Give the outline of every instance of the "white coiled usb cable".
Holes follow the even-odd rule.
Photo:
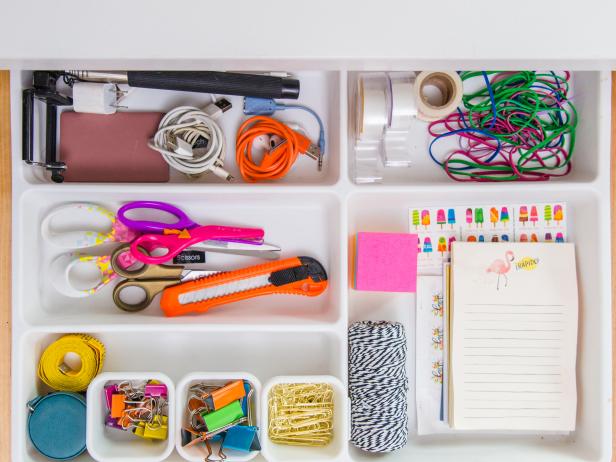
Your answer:
[[[163,158],[172,168],[190,176],[195,176],[209,172],[229,182],[234,178],[224,169],[224,162],[226,151],[226,145],[224,135],[216,120],[231,107],[231,103],[224,98],[202,109],[189,106],[183,106],[172,109],[162,119],[159,124],[158,130],[149,144],[151,148],[159,152]]]

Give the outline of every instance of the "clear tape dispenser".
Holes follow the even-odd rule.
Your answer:
[[[427,140],[426,122],[436,120],[453,112],[461,102],[462,94],[462,83],[456,72],[422,72],[418,74],[411,72],[372,72],[359,74],[356,85],[355,112],[355,170],[354,175],[356,183],[367,183],[382,182],[385,167],[404,168],[411,166],[419,144],[411,141],[420,135]]]

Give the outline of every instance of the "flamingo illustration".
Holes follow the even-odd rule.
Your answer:
[[[511,267],[511,263],[514,259],[514,255],[512,251],[506,251],[505,254],[505,260],[497,259],[487,268],[486,273],[493,273],[497,274],[497,290],[499,290],[500,278],[502,275],[505,279],[505,287],[507,287],[508,281],[506,274],[510,271]]]

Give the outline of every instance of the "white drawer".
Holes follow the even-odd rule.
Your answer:
[[[387,172],[383,185],[355,185],[351,178],[352,142],[348,127],[349,83],[354,81],[359,68],[348,70],[303,70],[297,73],[302,82],[301,101],[319,111],[327,126],[327,149],[324,172],[318,175],[315,163],[305,158],[298,163],[292,174],[278,183],[250,185],[242,183],[226,184],[207,178],[194,182],[173,175],[169,184],[54,184],[21,161],[21,88],[29,82],[30,72],[16,68],[12,70],[13,182],[13,427],[13,460],[44,461],[27,439],[25,402],[46,390],[36,376],[36,365],[43,348],[62,333],[79,332],[92,333],[108,347],[104,371],[160,371],[176,381],[194,371],[247,371],[264,383],[278,375],[332,375],[347,383],[347,329],[350,322],[367,319],[400,321],[406,325],[409,350],[409,378],[414,377],[414,294],[362,293],[349,289],[349,237],[359,231],[408,231],[408,210],[411,206],[482,203],[488,197],[500,201],[566,201],[569,212],[569,240],[576,243],[580,292],[580,328],[578,340],[578,407],[577,430],[569,435],[483,435],[459,434],[418,438],[412,426],[409,444],[399,452],[375,457],[346,445],[338,460],[431,461],[533,460],[554,461],[611,460],[611,352],[609,114],[610,81],[608,72],[581,71],[573,73],[574,99],[579,115],[573,171],[569,176],[545,183],[462,184],[450,182],[426,155],[415,159],[410,169]],[[122,202],[147,199],[168,201],[182,208],[197,222],[262,226],[270,240],[282,246],[286,256],[309,255],[321,260],[329,274],[329,291],[317,299],[272,296],[217,309],[205,315],[169,319],[162,316],[156,302],[146,311],[129,315],[114,308],[108,288],[91,299],[68,299],[52,292],[46,271],[57,251],[45,247],[39,229],[43,217],[53,206],[76,200],[96,202],[115,210]],[[137,89],[127,102],[132,109],[167,110],[189,97],[197,104],[209,101],[209,96]],[[233,159],[236,129],[241,117],[241,98],[232,97],[236,109],[227,114],[223,127],[231,148],[228,158]],[[284,119],[302,122],[316,138],[312,120],[289,111],[281,114]],[[415,419],[414,387],[409,392],[409,416],[412,424]],[[206,359],[196,358],[189,352],[208,351]],[[400,69],[404,63],[392,61],[387,67]],[[176,450],[168,460],[182,460]],[[236,70],[242,67],[237,61],[229,61]],[[221,258],[220,266],[232,264]],[[78,460],[91,460],[86,454]]]

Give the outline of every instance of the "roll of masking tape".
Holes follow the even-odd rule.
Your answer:
[[[359,139],[363,141],[379,140],[382,136],[385,128],[389,122],[389,111],[388,78],[386,74],[382,73],[376,74],[368,74],[360,76],[358,81],[357,104],[357,131]]]
[[[41,380],[50,387],[56,390],[73,392],[84,391],[97,374],[102,370],[105,352],[104,345],[93,337],[83,334],[69,334],[60,338],[47,347],[40,358],[38,370],[38,375]],[[73,369],[65,363],[65,358],[69,353],[76,354],[82,363],[78,369]]]
[[[434,121],[445,117],[454,112],[461,102],[463,93],[463,88],[461,79],[457,73],[452,71],[441,71],[427,72],[423,71],[417,77],[413,90],[415,99],[418,107],[417,118],[426,121]]]

